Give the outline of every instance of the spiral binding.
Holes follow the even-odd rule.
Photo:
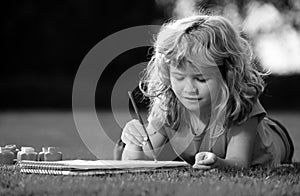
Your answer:
[[[51,162],[47,162],[27,161],[23,161],[25,160],[17,162],[17,166],[20,168],[33,169],[44,169],[55,170],[66,169],[70,167],[68,165],[64,163]]]
[[[24,161],[19,161],[17,164],[17,170],[18,168],[21,173],[28,173],[43,174],[47,174],[62,175],[67,172],[70,168],[67,164],[54,162],[42,162],[30,161],[26,161],[22,160]]]

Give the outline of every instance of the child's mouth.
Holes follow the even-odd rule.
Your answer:
[[[193,101],[199,101],[203,98],[199,98],[195,97],[196,98],[192,97],[185,97],[185,99]]]

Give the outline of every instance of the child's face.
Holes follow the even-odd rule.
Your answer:
[[[170,68],[170,77],[171,85],[172,89],[177,97],[184,106],[189,110],[194,112],[200,116],[200,112],[211,112],[211,99],[217,96],[217,93],[219,89],[219,84],[217,78],[212,74],[205,74],[204,72],[194,73],[190,71],[186,71],[186,69],[178,69],[172,66]]]

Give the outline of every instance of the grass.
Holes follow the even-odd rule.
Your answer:
[[[90,177],[74,176],[33,175],[20,173],[16,170],[9,170],[4,167],[0,167],[0,195],[187,195],[270,195],[300,195],[300,156],[300,133],[298,129],[300,126],[299,113],[285,113],[275,112],[272,116],[279,120],[288,127],[294,141],[295,147],[294,164],[283,166],[276,168],[266,168],[258,167],[247,170],[229,168],[225,170],[214,169],[209,171],[196,170],[191,168],[181,168],[164,171],[154,171],[142,173],[112,174],[104,176],[94,176]],[[70,112],[57,112],[9,112],[0,114],[0,146],[12,143],[18,146],[33,146],[39,151],[42,146],[48,146],[52,145],[61,147],[65,159],[96,159],[95,155],[91,153],[79,136]],[[99,139],[97,143],[93,144],[98,151],[100,158],[107,159],[111,159],[113,144],[104,136]],[[119,128],[112,123],[108,123],[108,129],[115,130],[114,134],[120,134]],[[109,122],[109,115],[102,115],[105,121]]]
[[[292,165],[283,166],[276,168],[266,168],[258,167],[247,170],[231,168],[227,169],[215,169],[206,171],[189,168],[181,168],[163,171],[154,171],[142,173],[112,174],[104,176],[84,177],[59,176],[22,174],[15,170],[11,171],[0,169],[1,180],[0,181],[0,195],[95,195],[183,195],[249,195],[253,196],[264,195],[300,195],[300,164],[295,163]]]

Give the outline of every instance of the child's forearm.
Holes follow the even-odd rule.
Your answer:
[[[223,159],[219,157],[217,157],[217,159],[216,163],[212,166],[221,168],[228,167],[233,167],[244,168],[248,168],[252,165],[250,163],[236,159]]]

